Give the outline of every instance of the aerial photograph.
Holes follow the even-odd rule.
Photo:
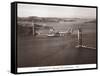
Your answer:
[[[84,7],[63,6],[42,5],[32,4],[18,4],[17,9],[17,61],[18,67],[31,67],[50,66],[69,65],[88,64],[96,64],[97,43],[96,42],[97,33],[96,15],[96,8]]]

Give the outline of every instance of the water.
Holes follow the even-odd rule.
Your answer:
[[[43,38],[36,38],[38,37],[33,38],[32,36],[28,37],[24,37],[18,38],[18,49],[17,47],[18,51],[17,53],[18,57],[17,55],[18,63],[18,67],[29,67],[44,66],[49,66],[62,65],[66,65],[81,64],[87,64],[96,63],[96,50],[88,49],[81,48],[83,49],[81,49],[75,48],[76,44],[75,45],[75,41],[72,36],[66,37],[57,37],[49,38],[51,37]]]
[[[82,33],[85,34],[83,37],[84,46],[85,45],[96,47],[96,23],[85,23],[80,21],[76,22],[78,21],[74,22],[67,22],[57,23],[53,22],[41,23],[38,24],[45,24],[47,26],[51,26],[57,31],[66,31],[70,29],[71,28],[75,31],[72,33],[76,35],[69,35],[61,37],[34,37],[31,35],[26,36],[22,36],[22,37],[18,35],[18,40],[17,45],[18,45],[17,49],[18,49],[17,55],[18,59],[18,67],[30,67],[43,66],[47,66],[64,65],[81,64],[87,64],[96,63],[96,50],[91,49],[87,49],[81,48],[79,49],[74,47],[77,46],[77,32],[79,25],[82,29]]]

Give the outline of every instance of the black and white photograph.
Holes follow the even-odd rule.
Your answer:
[[[37,4],[17,3],[17,30],[16,28],[17,36],[16,34],[17,40],[17,57],[17,64],[18,72],[29,72],[33,71],[33,72],[38,71],[42,71],[61,70],[79,69],[92,68],[96,68],[97,60],[97,40],[96,42],[97,36],[97,18],[96,7],[70,6],[71,5],[65,6],[53,5]],[[22,69],[29,69],[29,70],[25,71]],[[28,68],[33,68],[31,70]]]

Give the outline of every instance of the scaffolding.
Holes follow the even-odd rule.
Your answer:
[[[78,28],[78,32],[77,36],[78,40],[78,46],[77,44],[76,48],[86,48],[91,49],[95,49],[97,48],[86,46],[87,45],[83,45],[82,40],[83,39],[82,36],[82,28]]]

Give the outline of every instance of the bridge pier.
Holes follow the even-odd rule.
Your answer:
[[[32,26],[33,32],[33,36],[36,36],[36,28],[34,23],[32,21]]]
[[[79,48],[82,47],[82,29],[80,28],[78,28],[78,36],[77,34],[78,38],[78,45],[75,47]]]

